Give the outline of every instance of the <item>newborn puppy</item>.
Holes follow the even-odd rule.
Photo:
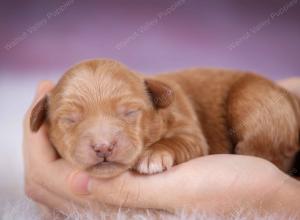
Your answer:
[[[103,178],[115,176],[128,169],[134,169],[140,173],[149,174],[161,172],[175,165],[203,155],[221,153],[233,153],[258,156],[270,160],[284,171],[288,171],[295,155],[300,148],[299,143],[300,103],[297,98],[272,82],[253,74],[226,70],[200,69],[193,69],[167,74],[162,74],[149,78],[134,72],[118,62],[110,60],[94,60],[81,63],[68,70],[55,87],[49,94],[37,103],[32,112],[31,119],[31,129],[36,132],[44,122],[48,124],[49,130],[49,138],[61,156],[79,168],[88,171],[93,176]]]

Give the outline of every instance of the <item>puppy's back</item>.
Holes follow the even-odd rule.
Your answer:
[[[196,113],[202,129],[210,147],[210,154],[221,153],[236,153],[260,156],[272,161],[284,170],[287,171],[295,152],[299,150],[300,103],[299,99],[274,83],[266,79],[255,74],[238,71],[211,69],[193,69],[171,74],[164,74],[157,77],[169,83],[179,85],[191,102]],[[245,144],[247,149],[244,151],[239,149],[239,142],[247,138],[253,134],[252,140]]]
[[[239,80],[244,75],[243,73],[234,71],[217,69],[191,69],[173,73],[163,74],[156,77],[163,80],[167,83],[175,85],[180,87],[189,99],[197,115],[203,131],[210,147],[210,154],[221,153],[231,153],[233,148],[228,134],[228,130],[226,114],[226,104],[228,95],[233,84]]]

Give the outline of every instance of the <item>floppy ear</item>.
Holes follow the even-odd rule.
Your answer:
[[[144,83],[149,94],[153,104],[155,108],[164,108],[168,106],[173,102],[174,98],[174,92],[169,86],[164,83],[157,80],[149,79],[145,79]]]
[[[48,103],[48,98],[46,94],[34,107],[31,113],[30,120],[30,127],[33,132],[35,132],[39,130],[39,129],[46,119],[47,115]]]

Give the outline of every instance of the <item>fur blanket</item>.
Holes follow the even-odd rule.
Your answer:
[[[214,215],[210,215],[203,213],[198,213],[186,214],[182,212],[174,216],[163,214],[153,216],[153,214],[149,211],[145,211],[142,213],[129,214],[131,211],[123,209],[118,212],[117,216],[113,217],[108,214],[104,212],[96,216],[96,215],[88,211],[84,213],[79,214],[76,210],[70,215],[64,218],[67,220],[104,220],[109,219],[124,220],[128,219],[137,220],[161,219],[172,220],[211,220],[222,220],[226,218],[220,216]],[[8,203],[2,207],[2,214],[0,214],[0,219],[5,220],[37,220],[41,219],[41,215],[33,202],[25,198],[24,198]],[[250,210],[243,210],[238,208],[234,214],[230,217],[225,219],[235,220],[244,220],[248,219],[261,220],[296,220],[300,217],[284,214],[286,213],[274,213],[262,215],[258,215]],[[60,219],[59,217],[55,218],[52,219]]]

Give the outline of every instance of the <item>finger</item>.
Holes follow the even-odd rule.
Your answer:
[[[34,191],[35,192],[27,192],[27,196],[29,197],[36,202],[43,205],[55,210],[58,210],[65,213],[68,211],[69,207],[68,205],[69,203],[68,201],[56,195],[42,187],[38,184],[33,183],[31,186]]]
[[[55,193],[65,197],[66,198],[76,200],[74,199],[78,199],[71,192],[68,185],[68,180],[69,178],[75,170],[74,169],[66,160],[62,159],[58,159],[50,164],[47,168],[47,172],[42,173],[41,176],[43,180],[43,185],[49,189],[50,190],[55,192]]]
[[[74,171],[70,165],[66,161],[62,159],[58,159],[50,164],[43,165],[44,167],[39,166],[39,169],[34,169],[27,173],[25,170],[25,181],[26,185],[25,189],[29,197],[33,197],[33,198],[37,197],[37,200],[42,200],[37,202],[46,203],[47,201],[43,202],[43,200],[43,199],[48,200],[48,198],[40,195],[49,195],[47,194],[42,194],[47,191],[54,195],[55,194],[57,198],[60,198],[66,201],[77,201],[82,204],[82,198],[75,197],[77,196],[71,193],[68,187],[68,181],[67,183],[69,177]]]
[[[54,85],[52,81],[48,80],[44,80],[39,83],[36,91],[35,96],[33,100],[33,104],[37,102],[37,100],[44,96],[45,94],[53,89]]]
[[[76,194],[81,195],[89,195],[90,193],[88,187],[89,189],[89,185],[90,177],[86,172],[78,171],[76,171],[70,175],[69,180],[70,189]]]
[[[165,204],[167,197],[162,198],[161,192],[168,193],[166,185],[172,177],[168,178],[169,173],[163,173],[151,176],[138,175],[131,172],[124,173],[117,177],[110,179],[97,179],[90,177],[87,173],[81,172],[77,172],[72,175],[69,182],[70,188],[74,193],[83,196],[88,196],[100,201],[101,202],[119,207],[151,208],[161,209],[167,207]],[[157,198],[161,197],[161,199]]]
[[[25,115],[23,129],[24,132],[23,137],[23,146],[24,158],[31,158],[24,161],[30,160],[42,160],[47,162],[57,159],[57,155],[56,152],[51,145],[48,139],[46,126],[42,126],[37,133],[31,131],[29,124],[31,111],[35,104],[46,94],[53,88],[53,84],[49,81],[42,81],[38,87],[35,97],[31,106]]]
[[[43,209],[47,212],[43,214],[50,214],[49,218],[50,216],[51,218],[51,212],[55,211],[60,213],[66,216],[73,213],[83,213],[94,209],[97,210],[98,205],[90,205],[89,201],[85,201],[81,203],[75,203],[75,201],[68,199],[62,198],[61,196],[54,193],[42,187],[37,184],[34,188],[36,190],[35,191],[33,195],[29,195],[36,203],[40,204],[40,207],[49,208],[47,209]]]
[[[32,178],[34,182],[38,183],[41,186],[49,191],[54,193],[54,194],[58,195],[66,200],[75,202],[79,204],[84,205],[86,202],[85,197],[81,197],[71,191],[69,187],[69,180],[72,175],[78,171],[74,170],[72,166],[68,162],[63,159],[59,159],[55,161],[54,161],[46,166],[45,169],[39,169],[39,172]]]
[[[34,162],[42,161],[44,163],[39,163],[42,164],[46,164],[46,163],[54,161],[58,159],[58,157],[57,153],[50,142],[48,136],[47,128],[45,125],[41,125],[43,126],[35,133],[31,132],[31,131],[24,135],[23,140],[23,154],[25,159]]]
[[[300,77],[293,77],[295,78],[291,78],[283,80],[278,81],[278,84],[286,89],[291,92],[296,94],[296,95],[300,96]]]
[[[27,111],[24,118],[23,123],[24,128],[27,128],[29,124],[30,115],[33,108],[37,102],[49,92],[53,89],[54,85],[51,81],[44,80],[46,81],[41,81],[37,87],[36,92],[31,105]]]

